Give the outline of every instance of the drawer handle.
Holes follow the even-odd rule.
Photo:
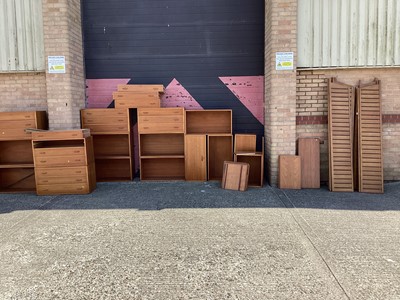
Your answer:
[[[80,150],[75,150],[74,153],[80,153]]]
[[[43,172],[40,174],[45,175],[49,174],[47,173],[49,172]]]
[[[80,179],[76,179],[76,182],[82,182],[84,180]]]
[[[79,171],[74,172],[77,174],[81,174],[83,172]]]
[[[43,180],[44,183],[48,183],[48,180]]]
[[[39,161],[42,163],[46,163],[48,161],[44,160]]]
[[[40,154],[46,154],[46,152],[40,152]]]

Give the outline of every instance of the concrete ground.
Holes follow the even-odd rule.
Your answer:
[[[91,195],[77,196],[48,196],[0,194],[0,299],[241,299],[361,299],[400,300],[400,183],[386,184],[384,196],[355,193],[331,193],[325,189],[292,191],[275,189],[268,186],[261,189],[253,188],[243,193],[219,189],[218,183],[198,183],[178,182],[168,183],[132,182],[128,183],[101,183]]]

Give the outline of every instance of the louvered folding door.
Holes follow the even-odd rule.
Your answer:
[[[329,113],[329,127],[328,131],[329,137],[329,187],[331,191],[344,192],[350,192],[354,191],[353,174],[353,155],[354,113],[355,95],[353,87],[336,81],[336,78],[330,78],[329,83],[328,107]]]
[[[359,86],[357,90],[358,133],[358,183],[360,192],[377,193],[383,193],[383,173],[382,150],[382,123],[381,114],[380,91],[380,82],[375,79],[372,83]]]

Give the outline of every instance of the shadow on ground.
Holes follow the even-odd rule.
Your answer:
[[[203,182],[199,183],[187,182],[145,182],[135,181],[124,183],[98,183],[97,188],[92,194],[86,195],[39,196],[32,194],[0,194],[0,213],[7,213],[19,210],[65,210],[120,209],[156,210],[175,208],[270,208],[288,207],[340,210],[369,210],[373,211],[400,210],[400,183],[390,183],[385,185],[385,194],[381,195],[358,193],[330,193],[326,187],[314,190],[309,189],[297,190],[280,190],[267,185],[262,188],[250,188],[245,192],[230,191],[221,189],[218,182]]]

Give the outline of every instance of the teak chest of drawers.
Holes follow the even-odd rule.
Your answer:
[[[93,141],[89,130],[70,130],[66,131],[40,131],[32,133],[32,143],[34,158],[36,181],[36,190],[38,195],[71,194],[87,194],[93,191],[96,186],[95,171],[93,149]]]
[[[47,116],[45,111],[29,111],[25,112],[0,112],[0,192],[31,192],[35,191],[35,184],[34,167],[31,137],[31,133],[25,130],[29,128],[36,129],[47,129]]]

